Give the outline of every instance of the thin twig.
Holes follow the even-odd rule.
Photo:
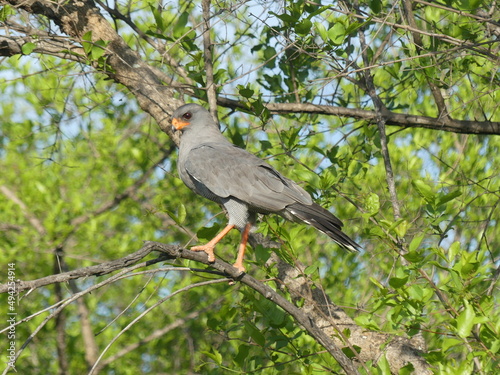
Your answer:
[[[211,18],[210,13],[210,8],[211,0],[202,0],[202,8],[204,24],[203,36],[204,54],[206,85],[206,89],[209,107],[212,117],[217,124],[219,124],[217,112],[217,97],[216,86],[214,80],[213,57],[213,46],[210,35],[211,30],[210,21]]]
[[[181,326],[190,320],[193,320],[197,318],[211,307],[218,305],[223,301],[223,298],[219,298],[203,308],[199,308],[183,317],[178,319],[171,323],[161,328],[154,331],[147,336],[122,348],[115,354],[104,360],[100,361],[96,367],[95,372],[100,373],[101,369],[127,354],[148,343]]]
[[[95,363],[87,375],[91,375],[95,374],[99,364],[104,355],[110,348],[118,339],[122,335],[132,327],[136,323],[151,311],[166,301],[178,294],[197,287],[205,286],[213,284],[222,283],[227,283],[231,279],[224,278],[218,279],[205,281],[194,284],[192,284],[180,289],[161,299],[145,310],[134,319],[116,335],[113,338],[103,350]]]
[[[395,220],[401,219],[400,206],[397,196],[393,171],[388,146],[388,142],[385,127],[386,120],[385,118],[386,108],[376,91],[374,83],[370,71],[364,71],[364,83],[366,87],[367,93],[371,98],[375,108],[377,115],[376,121],[379,132],[381,143],[381,152],[383,157],[386,174],[386,180],[389,192]],[[360,28],[359,36],[363,52],[363,61],[365,65],[369,65],[370,63],[367,52],[367,45],[363,30]]]

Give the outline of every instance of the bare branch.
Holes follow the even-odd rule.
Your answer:
[[[131,49],[117,33],[103,16],[93,2],[84,1],[59,3],[48,0],[9,0],[2,3],[8,3],[17,8],[23,9],[30,13],[44,16],[56,23],[62,31],[78,42],[83,43],[82,37],[88,31],[92,31],[92,42],[106,41],[105,54],[109,68],[105,66],[99,69],[111,77],[116,81],[124,85],[135,95],[141,108],[153,116],[160,127],[166,133],[177,143],[178,137],[170,125],[170,115],[182,102],[173,97],[174,93],[172,89],[164,85],[162,81],[151,67],[143,61],[139,54]]]
[[[182,103],[173,97],[172,88],[193,95],[189,87],[176,82],[163,72],[145,63],[136,52],[131,50],[100,14],[98,9],[82,2],[61,6],[48,1],[37,2],[37,6],[33,9],[34,0],[20,2],[12,0],[9,3],[37,14],[45,15],[58,24],[64,32],[78,40],[86,30],[93,30],[92,35],[95,40],[103,40],[108,42],[107,49],[108,62],[114,71],[104,71],[117,82],[125,84],[136,97],[142,108],[153,116],[161,128],[177,143],[178,139],[169,125],[169,115]],[[386,120],[386,125],[407,128],[422,128],[466,134],[500,135],[500,122],[484,121],[457,120],[391,112],[386,112],[384,116]],[[339,116],[375,122],[377,115],[375,111],[301,103],[268,103],[267,108],[274,114],[295,113],[312,113]],[[22,53],[22,45],[29,39],[10,39],[0,36],[0,53],[7,56]],[[247,110],[245,103],[225,98],[218,97],[218,104],[229,108]],[[66,56],[65,52],[69,47],[76,48],[73,44],[61,45],[56,45],[51,53],[60,57]],[[70,59],[80,59],[77,55],[67,54]],[[80,23],[70,21],[71,17],[81,19]],[[44,46],[46,51],[50,47]]]
[[[372,75],[370,71],[366,70],[363,73],[363,81],[366,87],[366,90],[372,101],[376,110],[377,116],[376,121],[380,137],[381,145],[381,151],[385,166],[387,187],[388,187],[389,192],[395,220],[401,219],[400,206],[397,195],[393,170],[388,147],[388,142],[385,127],[386,120],[385,113],[387,110],[376,90]],[[363,52],[362,55],[365,66],[371,65],[367,53],[368,48],[363,31],[361,28],[358,34]]]
[[[385,111],[383,116],[386,120],[386,125],[407,128],[421,128],[458,133],[469,134],[500,135],[500,122],[486,121],[479,121],[457,120],[451,119],[445,123],[442,119],[425,116],[421,116]],[[359,109],[304,103],[270,103],[265,106],[274,114],[299,113],[311,113],[354,118],[360,120],[364,120],[376,124],[377,112]],[[239,105],[235,106],[235,101],[227,100],[223,98],[219,98],[219,104],[230,107],[244,107]]]
[[[229,277],[239,281],[253,289],[288,312],[338,361],[347,374],[359,374],[355,366],[334,343],[331,338],[312,321],[309,316],[268,286],[258,281],[247,274],[242,274],[229,264],[218,259],[213,263],[209,263],[206,254],[183,249],[177,246],[148,241],[140,250],[123,258],[102,264],[46,277],[41,279],[30,281],[18,281],[16,290],[21,291],[55,283],[64,282],[78,278],[92,276],[101,276],[117,270],[123,269],[140,260],[153,251],[160,251],[164,255],[143,264],[148,265],[174,258],[181,258],[209,264],[214,268]],[[8,289],[6,284],[1,284],[0,293],[5,293]],[[55,311],[59,311],[69,302],[65,302]]]
[[[130,272],[127,268],[141,260],[153,251],[158,251],[162,253],[158,258],[136,265],[133,269],[143,266],[147,266],[170,259],[179,258],[200,262],[210,266],[217,270],[219,274],[237,280],[253,289],[291,314],[307,331],[314,338],[335,358],[348,374],[358,374],[353,362],[346,357],[339,346],[350,345],[362,346],[368,334],[376,335],[372,338],[380,345],[388,340],[392,340],[390,345],[384,349],[388,353],[392,350],[405,352],[405,360],[412,357],[414,362],[425,368],[425,364],[420,357],[417,350],[405,339],[377,333],[370,333],[358,326],[340,310],[329,301],[322,292],[311,300],[314,304],[305,304],[303,308],[297,307],[271,288],[247,274],[242,274],[229,264],[218,259],[213,263],[209,263],[206,254],[192,251],[171,245],[148,241],[139,251],[117,260],[32,281],[18,281],[18,291],[37,288],[46,285],[64,282],[78,278],[93,276],[101,276],[120,269]],[[282,273],[281,277],[288,290],[293,295],[303,297],[309,295],[304,291],[305,280],[298,277],[297,271],[289,266],[287,269],[282,261],[279,266]],[[333,324],[344,329],[348,326],[352,333],[349,339],[349,344],[336,338],[337,333],[331,331]],[[316,314],[323,314],[321,320],[317,321],[311,314],[310,306],[314,306]],[[366,356],[368,352],[362,351],[361,361],[368,360]],[[0,285],[0,292],[7,292],[7,285]],[[113,277],[113,280],[122,277],[123,271]],[[58,311],[68,304],[68,300],[56,310]],[[377,356],[373,353],[382,354],[374,351],[373,347],[370,355]],[[106,360],[99,367],[108,364]],[[326,319],[329,323],[320,323]],[[428,372],[420,372],[424,375]],[[293,276],[290,272],[295,272]],[[330,311],[335,311],[334,315]],[[325,311],[329,312],[326,316]]]
[[[28,210],[28,207],[24,203],[14,192],[4,185],[0,185],[0,191],[10,200],[16,204],[20,207],[22,213],[39,234],[43,236],[46,232],[45,228],[40,220]]]
[[[371,361],[375,364],[382,355],[386,356],[391,368],[391,373],[397,374],[401,368],[409,363],[413,365],[416,374],[424,375],[432,373],[428,365],[421,355],[425,348],[425,342],[418,336],[410,340],[404,337],[391,335],[380,332],[369,331],[359,326],[340,308],[332,302],[320,285],[314,283],[307,279],[304,273],[306,267],[298,263],[294,268],[273,254],[268,263],[276,263],[279,273],[278,278],[280,282],[278,287],[289,292],[293,300],[305,300],[303,311],[324,331],[334,340],[337,346],[346,346],[350,348],[360,363]],[[348,339],[344,334],[345,330],[351,332]]]
[[[26,36],[10,36],[0,35],[0,56],[11,56],[24,54],[22,47],[28,43],[33,43],[34,45],[31,53],[36,53],[58,57],[67,60],[81,62],[86,62],[87,59],[84,54],[83,48],[71,44],[67,39],[54,36],[44,37],[34,37],[33,33]]]
[[[213,63],[213,46],[211,41],[210,32],[211,28],[210,23],[210,0],[202,0],[202,4],[204,24],[203,34],[204,56],[206,79],[206,88],[208,101],[211,115],[215,122],[218,124],[217,105],[217,94],[214,80]]]
[[[125,257],[113,261],[107,262],[97,265],[79,269],[53,275],[30,281],[18,281],[16,284],[16,290],[18,293],[27,290],[34,289],[51,284],[67,282],[71,280],[93,276],[101,276],[124,268],[141,260],[151,252],[155,250],[154,246],[150,245],[146,245],[140,250]],[[147,264],[153,264],[173,258],[170,257],[162,256],[158,258],[150,261]],[[0,293],[6,293],[8,290],[8,284],[0,284]],[[179,246],[172,246],[172,251],[181,249]]]

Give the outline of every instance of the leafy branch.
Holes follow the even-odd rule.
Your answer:
[[[44,286],[68,282],[77,279],[103,276],[119,270],[115,275],[71,296],[51,307],[55,309],[32,334],[22,346],[17,355],[18,357],[22,351],[47,322],[65,308],[68,304],[97,289],[114,282],[140,268],[149,267],[155,264],[176,259],[185,259],[209,265],[217,271],[189,268],[194,272],[208,272],[224,277],[212,282],[222,282],[233,280],[247,286],[280,307],[289,314],[319,343],[337,360],[347,374],[359,374],[352,359],[348,358],[341,347],[346,346],[350,347],[355,359],[363,361],[374,361],[384,353],[388,358],[395,372],[409,363],[415,368],[420,369],[420,374],[428,373],[427,366],[420,353],[409,340],[376,332],[369,332],[355,324],[350,318],[331,302],[318,285],[311,284],[301,272],[275,257],[271,261],[276,263],[279,270],[278,285],[286,286],[286,290],[296,298],[305,298],[306,302],[302,308],[296,306],[271,287],[247,274],[242,274],[229,264],[219,259],[213,263],[209,262],[205,254],[188,250],[178,246],[150,241],[146,241],[143,247],[137,251],[122,258],[97,265],[78,269],[49,276],[35,280],[25,281],[20,280],[16,282],[16,291],[19,293],[27,291],[27,295]],[[139,316],[135,321],[172,296],[170,295],[157,302]],[[17,326],[46,311],[44,310],[17,322]],[[142,261],[153,252],[161,252],[160,256],[150,260]],[[7,293],[8,284],[0,284],[0,293]],[[350,330],[350,338],[341,333],[346,330]],[[93,367],[102,367],[98,360]],[[381,344],[385,342],[391,343],[382,348]],[[199,284],[194,284],[190,287],[195,287]],[[0,331],[4,332],[7,328]]]

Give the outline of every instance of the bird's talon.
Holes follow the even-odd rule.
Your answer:
[[[245,267],[241,264],[240,263],[236,263],[232,266],[235,268],[241,273],[247,272],[246,271]]]
[[[214,247],[243,217],[247,218],[244,228],[238,227],[242,233],[238,254],[234,267],[241,273],[246,272],[243,263],[245,250],[256,213],[260,212],[264,214],[276,213],[287,219],[306,223],[325,233],[341,246],[354,251],[360,246],[342,232],[342,222],[326,209],[313,202],[309,194],[294,182],[282,176],[269,165],[246,151],[233,146],[221,133],[208,111],[198,104],[191,103],[181,106],[174,111],[172,125],[182,132],[178,162],[178,167],[181,179],[192,190],[201,195],[218,203],[222,203],[229,217],[229,222],[224,229],[205,245],[192,247],[192,251],[204,251],[208,256],[208,262],[215,262]],[[252,183],[240,183],[248,180]]]
[[[202,251],[206,253],[208,257],[208,261],[211,263],[215,262],[215,258],[214,249],[213,247],[201,246],[195,246],[191,248],[191,251]]]

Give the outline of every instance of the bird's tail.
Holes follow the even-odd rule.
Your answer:
[[[327,210],[315,203],[311,205],[307,205],[300,203],[295,203],[286,207],[286,211],[299,220],[304,222],[314,227],[320,231],[326,234],[338,244],[347,250],[357,252],[360,246],[345,234],[341,229],[343,224],[340,220]]]

